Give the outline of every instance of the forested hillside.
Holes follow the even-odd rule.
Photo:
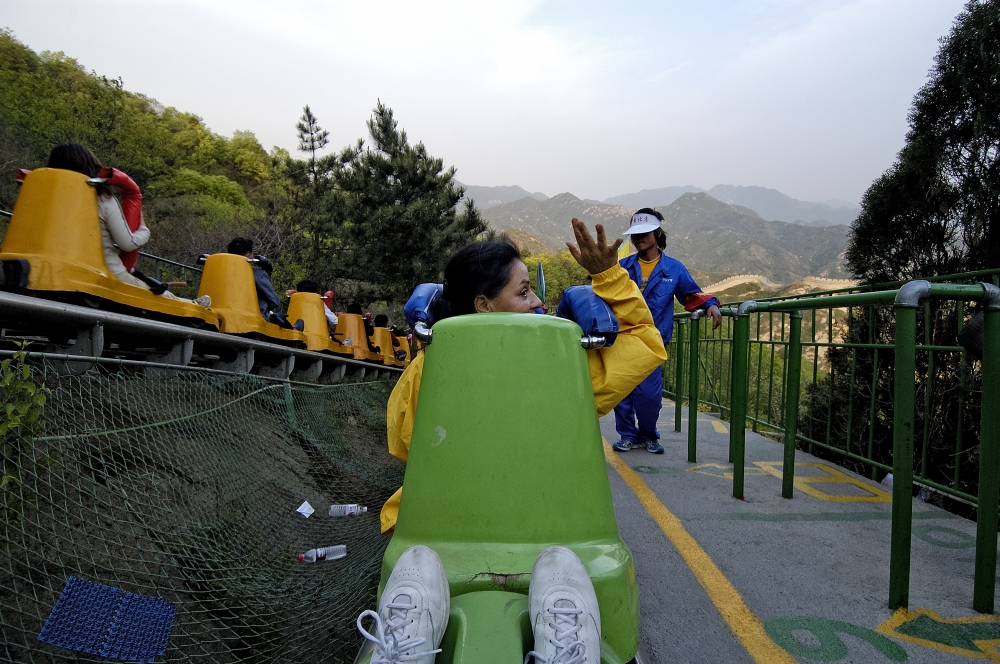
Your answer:
[[[634,209],[585,201],[569,193],[562,193],[543,201],[529,198],[490,207],[482,212],[485,219],[498,231],[517,229],[525,232],[552,247],[561,248],[565,242],[574,240],[569,220],[576,217],[591,227],[597,223],[605,224],[610,230],[620,228],[619,233],[627,226]]]
[[[667,233],[667,253],[683,261],[688,267],[703,273],[727,275],[740,274],[761,274],[784,285],[808,276],[843,278],[848,276],[843,267],[843,254],[846,248],[847,226],[814,227],[777,221],[767,221],[750,209],[721,202],[706,193],[685,193],[670,205],[656,208],[665,216],[664,229]],[[590,225],[602,222],[613,236],[626,230],[634,208],[583,201],[567,192],[543,201],[526,199],[485,209],[482,214],[496,230],[519,229],[554,249],[572,240],[566,220],[575,216]]]
[[[417,282],[437,279],[442,260],[454,248],[474,238],[488,228],[474,208],[460,205],[463,191],[441,160],[428,155],[422,143],[411,144],[388,107],[378,103],[368,124],[369,139],[324,155],[329,139],[307,106],[298,125],[289,117],[288,134],[298,133],[302,159],[278,147],[266,150],[248,129],[227,137],[214,133],[196,114],[165,106],[139,93],[126,90],[123,81],[87,71],[84,65],[61,53],[35,53],[8,32],[0,31],[0,208],[11,211],[16,197],[14,169],[44,167],[50,149],[59,142],[80,142],[91,148],[102,162],[131,174],[144,192],[144,215],[153,235],[147,251],[190,264],[199,253],[221,251],[235,234],[253,238],[257,251],[275,260],[278,291],[308,276],[336,289],[340,306],[352,301],[401,300]]]
[[[721,202],[706,193],[686,193],[668,207],[656,208],[665,216],[664,228],[668,236],[668,253],[684,261],[689,267],[703,271],[733,274],[760,274],[780,283],[787,284],[807,276],[845,278],[849,276],[843,265],[843,255],[846,249],[848,226],[814,227],[777,221],[766,221],[750,209]]]

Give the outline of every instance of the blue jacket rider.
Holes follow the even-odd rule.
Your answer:
[[[624,234],[630,237],[638,252],[621,260],[620,264],[639,287],[648,306],[665,345],[669,344],[673,329],[673,298],[677,299],[688,312],[704,307],[713,320],[713,330],[722,322],[718,299],[712,295],[703,293],[682,262],[661,253],[666,244],[666,236],[660,225],[663,219],[661,213],[644,207],[633,215],[629,228]],[[624,399],[614,408],[617,431],[621,439],[611,446],[618,452],[643,447],[652,453],[664,453],[656,426],[662,401],[662,365],[660,365]]]
[[[271,283],[268,272],[255,261],[252,266],[259,307],[261,314],[266,320],[270,320],[270,313],[275,312],[281,313],[281,302]],[[245,256],[249,261],[254,258],[252,240],[236,236],[229,244],[227,248],[227,253]]]

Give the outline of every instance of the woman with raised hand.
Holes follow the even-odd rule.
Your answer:
[[[637,285],[617,262],[617,251],[622,239],[608,246],[603,226],[596,225],[596,242],[582,221],[571,220],[576,243],[566,243],[574,259],[591,274],[594,294],[607,302],[620,326],[614,345],[586,352],[598,416],[603,416],[667,358],[662,339]],[[357,622],[362,634],[376,645],[372,662],[433,662],[447,624],[450,596],[446,574],[438,555],[428,547],[418,546],[405,550],[394,567],[381,598],[378,612],[365,611]],[[535,640],[534,658],[539,662],[600,663],[600,615],[592,583],[577,555],[565,547],[550,547],[539,556],[533,569],[529,593],[529,605]],[[430,305],[435,321],[458,315],[494,312],[531,313],[543,304],[531,290],[528,271],[513,243],[502,242],[475,242],[458,250],[446,264],[443,293]],[[388,444],[391,455],[407,462],[424,361],[422,352],[408,365],[389,398],[387,414]],[[382,533],[392,534],[403,494],[400,488],[385,504],[381,513]],[[375,621],[374,635],[363,628],[360,621],[367,616]]]
[[[598,223],[596,242],[582,222],[574,218],[571,223],[577,243],[566,243],[574,259],[591,274],[594,293],[610,306],[619,323],[619,333],[614,345],[586,352],[599,417],[607,414],[658,366],[667,359],[662,338],[639,288],[617,262],[617,251],[623,240],[607,245],[604,227]],[[531,290],[528,271],[516,246],[506,241],[472,243],[460,249],[450,258],[444,271],[445,282],[442,294],[432,302],[431,308],[435,321],[457,315],[493,312],[532,313],[542,302]],[[390,395],[387,411],[388,446],[391,454],[405,463],[408,456],[424,358],[420,352],[404,372]],[[401,494],[401,488],[385,503],[381,513],[382,532],[389,534],[396,522]]]

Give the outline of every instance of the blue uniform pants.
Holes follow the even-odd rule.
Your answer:
[[[659,440],[659,434],[656,428],[662,402],[662,365],[660,365],[614,408],[616,429],[621,439],[632,442],[640,443]]]

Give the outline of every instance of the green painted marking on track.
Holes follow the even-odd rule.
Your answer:
[[[714,520],[739,520],[773,522],[816,521],[841,521],[858,522],[876,520],[891,520],[891,511],[884,512],[837,512],[778,514],[735,513],[693,517],[683,519],[687,521]],[[914,513],[913,520],[942,519],[952,519],[951,515],[941,515],[933,513]]]
[[[848,647],[837,635],[837,633],[850,635],[868,642],[885,657],[892,661],[899,662],[906,661],[909,657],[903,648],[889,639],[874,631],[845,622],[813,617],[786,616],[768,620],[764,625],[769,636],[780,646],[793,655],[824,662],[838,661],[844,659],[848,654]],[[806,631],[812,633],[819,642],[818,646],[807,645],[794,636],[796,631]]]
[[[901,634],[955,648],[972,651],[980,650],[975,641],[991,641],[1000,639],[1000,622],[972,622],[966,623],[940,622],[927,615],[921,615],[914,620],[901,625],[894,630]]]
[[[911,533],[926,542],[941,547],[957,549],[963,549],[975,546],[975,537],[952,528],[930,524],[914,526]]]

